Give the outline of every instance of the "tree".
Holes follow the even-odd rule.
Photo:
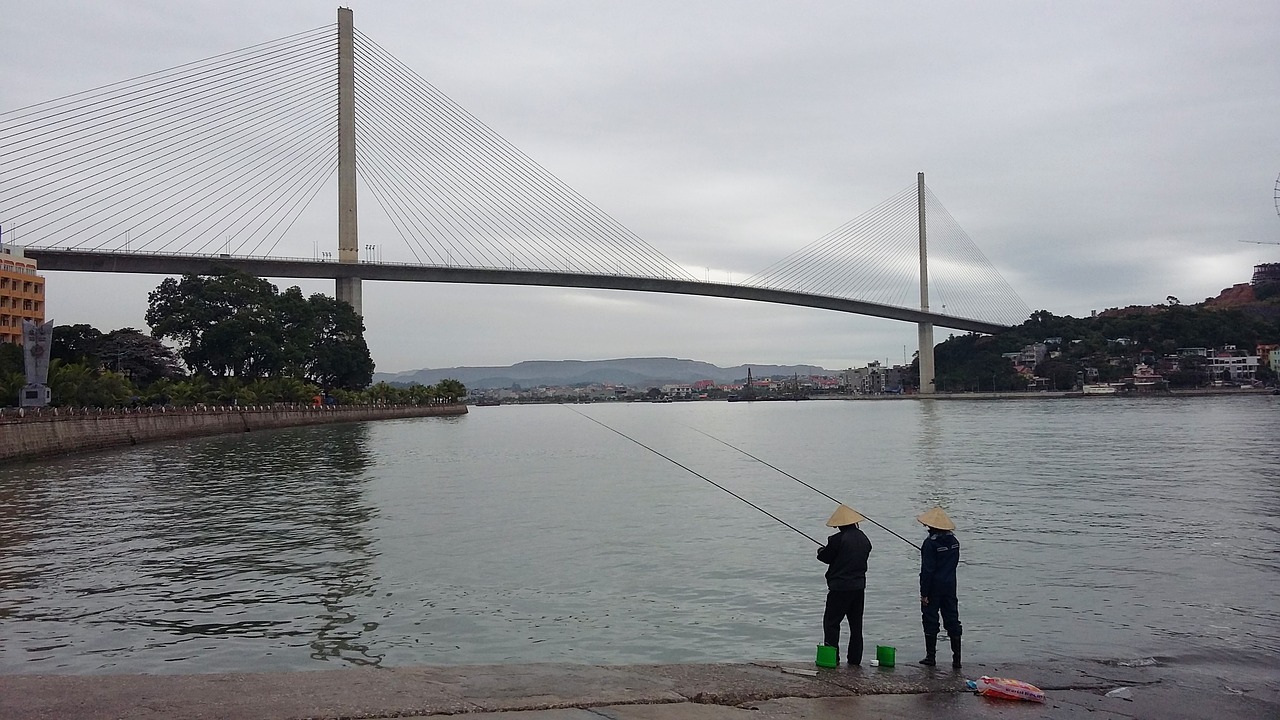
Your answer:
[[[442,379],[436,386],[436,395],[446,402],[455,403],[461,398],[466,396],[467,392],[465,385],[456,379]]]
[[[323,387],[352,390],[367,387],[372,379],[374,364],[363,336],[365,327],[362,320],[349,303],[321,294],[313,294],[307,302],[309,325],[308,330],[310,354],[305,364],[305,376]]]
[[[122,328],[102,336],[97,345],[97,354],[105,368],[122,374],[138,386],[146,386],[164,378],[174,378],[180,374],[177,359],[172,350],[156,339],[133,328]]]
[[[25,385],[25,373],[24,358],[21,346],[13,343],[0,343],[0,406],[17,405],[19,401],[19,392]]]
[[[291,375],[330,389],[354,390],[368,387],[375,367],[364,339],[364,324],[350,304],[319,293],[306,298],[296,285],[279,294],[272,283],[237,271],[205,276],[185,275],[181,280],[167,279],[150,295],[147,320],[156,339],[170,338],[178,343],[181,360],[194,372],[217,377],[236,377],[248,380]]]
[[[61,360],[65,363],[80,363],[95,369],[101,364],[98,355],[99,345],[104,337],[102,332],[87,324],[53,326],[50,354],[50,360]]]
[[[25,361],[22,346],[15,343],[0,343],[0,375],[15,373],[25,374]]]
[[[1176,388],[1198,387],[1204,385],[1207,378],[1207,359],[1199,355],[1185,355],[1179,359],[1179,370],[1165,376],[1171,387]]]
[[[175,383],[168,389],[170,403],[177,406],[190,406],[208,402],[213,394],[214,389],[208,379],[200,374],[186,380]]]
[[[1258,366],[1255,377],[1259,381],[1268,386],[1273,385],[1277,378],[1277,372],[1268,365],[1263,363]]]
[[[180,281],[168,277],[150,295],[146,319],[156,339],[172,338],[180,344],[179,356],[191,370],[221,377],[229,375],[250,378],[261,377],[279,373],[284,365],[283,322],[277,311],[278,294],[274,285],[267,281],[238,271],[226,271],[208,276],[184,275]]]
[[[414,404],[429,404],[435,401],[439,397],[437,385],[425,386],[419,383],[415,382],[410,384],[407,390],[408,400]]]
[[[1057,390],[1066,390],[1075,386],[1077,369],[1075,365],[1057,360],[1046,360],[1036,365],[1035,376],[1050,379],[1051,387]]]
[[[1004,352],[1011,352],[1006,347],[1006,340],[997,337],[969,334],[950,338],[935,349],[935,382],[938,389],[946,388],[953,391],[975,387],[982,378],[997,378],[994,382],[1004,387],[1012,387],[1016,381],[1014,377],[1016,373],[1010,360],[1002,356]],[[1020,349],[1021,345],[1015,345],[1012,350]]]
[[[369,387],[366,393],[370,401],[379,404],[391,404],[399,401],[399,389],[384,381]]]
[[[113,407],[125,404],[136,394],[132,385],[123,375],[111,372],[96,373],[92,368],[80,363],[65,363],[56,359],[50,364],[49,382],[53,405],[68,407]]]

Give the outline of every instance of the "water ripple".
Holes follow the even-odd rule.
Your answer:
[[[0,673],[288,671],[329,666],[523,662],[703,662],[773,658],[808,660],[819,637],[824,584],[810,543],[694,476],[557,406],[501,407],[461,417],[295,429],[171,443],[0,469]],[[1279,403],[1261,397],[1103,401],[608,405],[583,410],[664,452],[819,538],[832,503],[773,471],[687,428],[701,428],[838,496],[910,539],[922,538],[914,514],[940,503],[958,520],[964,551],[959,590],[967,639],[976,657],[1033,659],[1054,656],[1202,658],[1280,653],[1280,543]],[[868,574],[867,644],[918,645],[917,549],[869,525],[874,550]]]

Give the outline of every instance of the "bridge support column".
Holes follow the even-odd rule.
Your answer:
[[[919,368],[920,382],[919,393],[924,394],[931,394],[935,392],[934,346],[933,323],[918,323]]]
[[[344,278],[336,278],[336,292],[335,296],[338,300],[346,302],[352,306],[358,315],[362,315],[362,280],[359,278]]]
[[[343,263],[359,263],[358,234],[355,135],[355,110],[353,12],[347,8],[339,8],[338,13],[338,262]],[[361,279],[354,277],[341,277],[336,279],[335,297],[352,305],[357,314],[362,314]]]
[[[936,390],[935,381],[933,323],[918,323],[918,346],[919,390],[920,394],[932,394]],[[929,312],[927,257],[926,211],[924,173],[920,171],[917,184],[918,206],[920,291],[921,311]]]

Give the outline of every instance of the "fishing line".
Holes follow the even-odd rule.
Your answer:
[[[697,428],[690,426],[686,427],[743,454],[822,495],[842,506],[844,503],[805,481],[748,452]],[[915,549],[919,549],[916,544],[859,511],[868,521],[907,543]]]
[[[819,546],[824,546],[824,544],[752,502],[681,463],[610,426],[571,407],[563,405],[568,409],[585,418],[607,429],[663,458],[745,503]]]

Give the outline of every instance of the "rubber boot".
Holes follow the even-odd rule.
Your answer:
[[[962,667],[961,660],[961,636],[953,636],[949,638],[953,656],[952,667],[958,669]]]
[[[920,664],[930,666],[936,665],[936,658],[937,634],[925,634],[926,657],[918,662]]]

